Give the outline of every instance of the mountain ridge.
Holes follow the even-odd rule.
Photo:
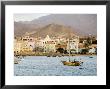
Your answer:
[[[87,36],[89,34],[96,35],[97,37],[97,18],[96,20],[97,15],[93,14],[94,15],[65,15],[51,14],[51,15],[40,17],[39,19],[35,19],[31,21],[24,21],[14,22],[15,36],[21,36],[25,34],[26,32],[30,32],[28,33],[35,31],[37,32],[38,30],[40,33],[40,35],[44,34],[44,32],[46,33],[45,29],[44,28],[50,24],[52,25],[53,23],[54,25],[57,24],[57,26],[60,25],[65,28],[71,28],[69,29],[68,30],[72,29],[70,30],[73,30],[74,34],[76,34],[82,36]],[[41,33],[40,30],[44,29],[43,30],[45,31]],[[61,30],[63,29],[58,29]],[[53,31],[52,33],[54,34]],[[55,30],[54,32],[56,32]],[[54,27],[55,29],[55,26]],[[65,34],[66,36],[66,33]]]

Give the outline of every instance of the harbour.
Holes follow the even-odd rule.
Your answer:
[[[22,61],[18,64],[14,64],[14,75],[17,76],[96,76],[97,74],[97,56],[95,55],[87,56],[89,55],[81,55],[79,56],[70,56],[70,61],[74,61],[75,60],[79,61],[79,60],[83,61],[83,64],[80,66],[70,66],[62,65],[64,64],[60,61],[66,61],[68,60],[68,56],[56,57],[39,56],[27,56],[20,60]]]

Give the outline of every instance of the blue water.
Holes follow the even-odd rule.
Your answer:
[[[64,66],[61,61],[66,60],[68,60],[68,57],[54,57],[38,56],[28,56],[24,58],[24,60],[23,58],[19,64],[14,64],[14,75],[17,76],[96,76],[97,74],[97,56],[91,56],[94,58],[89,58],[89,56],[76,56],[69,58],[72,60],[77,59],[75,60],[79,60],[81,59],[84,63],[80,66]]]

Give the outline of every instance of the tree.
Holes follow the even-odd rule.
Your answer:
[[[92,42],[93,44],[97,44],[97,40],[93,40]]]
[[[84,47],[87,49],[89,49],[89,46],[92,45],[92,41],[90,37],[88,37],[86,41],[84,43]]]
[[[64,54],[67,54],[68,53],[67,50],[64,50]]]
[[[57,52],[64,53],[64,49],[63,48],[59,48],[58,47]]]
[[[43,52],[44,50],[42,49],[44,48],[36,47],[32,50],[35,52]]]
[[[81,54],[86,54],[88,51],[88,49],[82,49]]]

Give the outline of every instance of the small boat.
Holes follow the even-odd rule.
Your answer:
[[[88,58],[92,58],[94,57],[90,57]]]
[[[14,64],[19,64],[21,60],[16,57],[14,57]]]
[[[19,62],[18,61],[14,61],[14,64],[19,64]]]
[[[69,66],[81,66],[82,62],[78,61],[68,61],[70,62],[66,61],[62,61],[63,64]]]
[[[80,68],[78,69],[82,69],[84,68]]]
[[[61,61],[64,65],[71,66],[82,66],[80,65],[84,62],[79,61],[75,61],[75,58],[74,61],[70,61],[70,45],[69,47],[69,61]],[[68,40],[69,44],[71,43],[69,41],[71,40]]]

